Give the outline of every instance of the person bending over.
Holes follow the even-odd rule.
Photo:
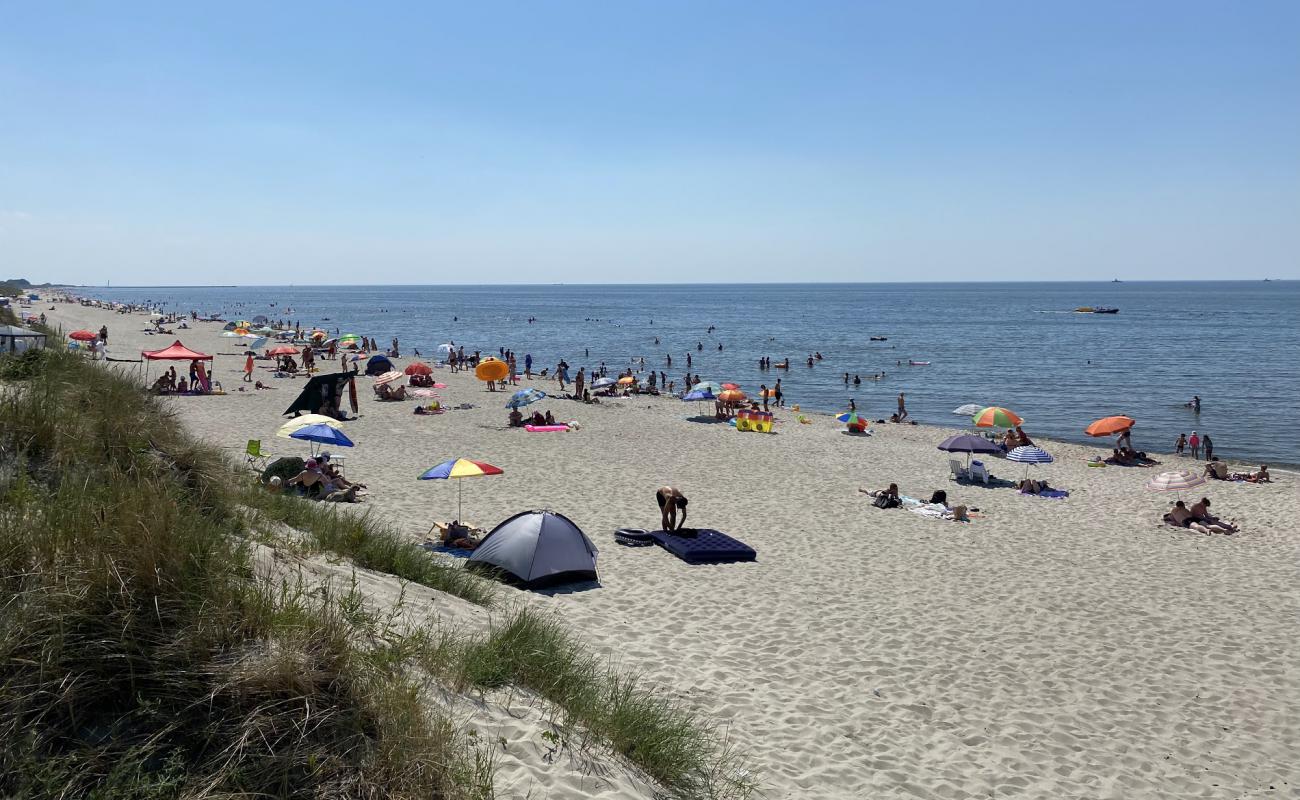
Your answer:
[[[656,492],[656,500],[661,513],[661,529],[667,531],[680,530],[685,523],[687,516],[688,499],[676,488],[669,486],[662,486]],[[677,518],[677,512],[680,508],[681,514],[680,519]]]

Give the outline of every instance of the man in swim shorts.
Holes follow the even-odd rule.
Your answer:
[[[662,486],[656,492],[656,501],[661,513],[661,529],[667,531],[679,530],[684,524],[686,519],[688,500],[680,491],[670,486]],[[678,521],[676,511],[681,509],[681,517]]]
[[[897,412],[898,422],[903,422],[908,416],[905,406],[905,397],[904,393],[900,392],[897,402],[898,410]]]

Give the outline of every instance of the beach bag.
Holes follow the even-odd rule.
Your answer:
[[[897,507],[901,504],[899,500],[889,495],[881,495],[875,498],[874,503],[875,507],[883,509],[888,509]]]

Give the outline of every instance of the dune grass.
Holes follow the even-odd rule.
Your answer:
[[[272,586],[254,575],[239,516],[231,510],[225,485],[226,465],[218,453],[187,438],[157,404],[129,382],[65,352],[40,351],[0,360],[0,428],[0,797],[172,797],[188,795],[347,796],[490,798],[491,761],[467,745],[450,721],[433,714],[418,700],[418,684],[401,671],[381,668],[365,655],[337,602],[301,588]]]
[[[525,689],[556,709],[558,746],[609,745],[678,798],[745,798],[755,787],[727,742],[695,712],[596,657],[556,618],[523,608],[503,611],[484,637],[430,628],[404,629],[390,618],[380,631],[359,593],[271,583],[254,573],[249,511],[302,532],[307,547],[337,553],[359,564],[489,605],[497,595],[491,582],[443,564],[367,515],[249,488],[219,451],[189,438],[163,406],[129,380],[73,354],[51,350],[0,359],[0,796],[176,797],[191,794],[225,795],[492,798],[492,756],[420,700],[429,679],[460,690]]]

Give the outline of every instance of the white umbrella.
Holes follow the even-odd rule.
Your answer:
[[[952,413],[956,415],[970,417],[981,411],[985,407],[975,404],[966,404],[954,409]]]
[[[1180,500],[1182,491],[1200,486],[1207,483],[1206,479],[1201,475],[1187,469],[1183,470],[1160,473],[1147,481],[1144,486],[1151,491],[1175,491]]]

